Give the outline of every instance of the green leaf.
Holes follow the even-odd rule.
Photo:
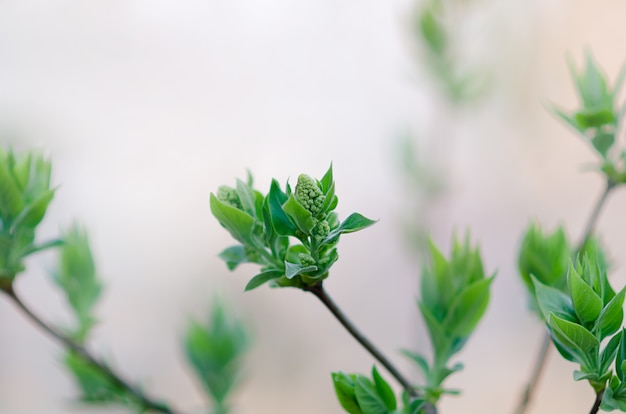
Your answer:
[[[614,361],[621,343],[622,339],[623,332],[620,332],[612,337],[603,350],[600,357],[600,367],[599,371],[601,375],[604,375],[609,369],[611,365]]]
[[[584,109],[578,112],[574,115],[577,123],[581,127],[585,129],[592,128],[597,128],[604,125],[613,123],[615,120],[614,114],[611,110],[603,109],[595,109]],[[599,150],[598,151],[605,156],[606,150],[604,154]],[[594,147],[596,146],[594,143]]]
[[[62,288],[78,320],[78,326],[75,330],[76,341],[83,342],[94,322],[92,312],[102,292],[102,285],[97,276],[95,265],[86,231],[79,226],[75,225],[63,233],[64,242],[61,246],[58,268],[54,274],[54,279],[58,286]]]
[[[447,45],[447,37],[444,28],[435,16],[432,9],[426,8],[421,13],[419,21],[419,26],[421,34],[431,52],[437,55],[443,54]]]
[[[443,367],[443,368],[439,370],[437,377],[437,382],[440,384],[449,376],[454,373],[458,372],[464,369],[464,365],[461,363],[457,363],[450,367]],[[455,394],[456,392],[452,390],[445,390],[444,392],[448,393]]]
[[[609,302],[602,310],[593,329],[593,331],[598,333],[600,338],[602,339],[616,332],[621,327],[624,314],[623,309],[623,305],[626,292],[626,286],[616,295]]]
[[[85,402],[92,403],[129,403],[131,400],[122,387],[114,382],[97,367],[84,360],[74,353],[67,353],[65,359],[65,364],[72,373],[76,382],[82,393],[81,399]]]
[[[404,406],[401,412],[403,414],[422,414],[422,409],[426,402],[423,398],[416,398],[410,397],[406,391],[403,391],[402,396],[402,401]]]
[[[575,321],[576,319],[571,299],[564,293],[554,288],[547,286],[540,282],[533,276],[531,274],[531,279],[534,285],[535,295],[545,321],[547,321],[550,313],[553,313],[563,319],[570,321]]]
[[[221,259],[226,263],[228,269],[232,271],[241,264],[248,262],[248,259],[245,252],[245,247],[242,245],[234,245],[223,250],[218,256]]]
[[[271,280],[277,279],[283,276],[284,272],[280,270],[267,270],[256,275],[249,281],[244,290],[245,291],[249,291],[254,289]]]
[[[364,414],[387,414],[388,412],[385,403],[377,391],[373,383],[366,377],[358,375],[356,379],[355,393],[359,406]]]
[[[523,238],[518,258],[518,265],[520,273],[529,290],[530,293],[534,295],[534,286],[531,279],[532,274],[542,283],[560,290],[564,290],[566,286],[566,274],[570,260],[571,252],[564,229],[561,226],[551,233],[544,233],[540,226],[533,222],[530,225]]]
[[[0,214],[2,219],[6,224],[20,213],[24,206],[24,200],[17,184],[13,176],[9,170],[9,166],[5,162],[0,162]]]
[[[573,117],[568,116],[565,112],[553,105],[550,105],[549,110],[550,108],[551,112],[568,124],[576,130],[586,139],[588,138],[584,134],[584,130],[583,126],[579,124],[577,120]]]
[[[297,200],[294,195],[291,195],[285,203],[283,204],[282,209],[292,220],[300,231],[309,236],[317,223],[310,212],[303,207]]]
[[[322,178],[320,182],[322,191],[326,196],[334,183],[333,176],[332,163],[331,163],[327,171]]]
[[[615,132],[605,132],[599,129],[596,133],[592,140],[592,145],[603,158],[606,158],[609,151],[613,145],[615,141]]]
[[[248,185],[239,179],[236,179],[236,191],[239,198],[244,211],[253,217],[258,217],[256,206],[256,195],[253,189]]]
[[[444,354],[450,352],[450,341],[446,335],[446,333],[440,322],[436,319],[428,308],[422,303],[418,303],[423,318],[429,331],[429,336],[434,350],[435,350]]]
[[[626,372],[623,368],[622,363],[626,361],[626,330],[622,327],[622,334],[620,343],[618,351],[616,356],[615,363],[615,371],[617,376],[622,382],[626,382]]]
[[[194,321],[188,326],[184,342],[185,353],[187,360],[207,394],[218,404],[222,405],[240,379],[242,358],[248,347],[249,343],[245,329],[242,323],[232,317],[222,303],[215,301],[207,324],[200,324]]]
[[[332,373],[332,379],[336,395],[342,407],[350,414],[363,414],[363,412],[359,406],[355,394],[356,378],[355,374],[347,375],[341,372]]]
[[[573,263],[570,262],[570,265],[568,275],[568,283],[571,294],[574,309],[578,317],[583,323],[587,323],[595,321],[602,309],[603,305],[602,300],[598,294],[583,280],[574,267]]]
[[[305,273],[309,273],[318,270],[318,266],[304,266],[297,263],[293,263],[285,261],[285,274],[286,278],[291,280],[296,276]]]
[[[396,409],[397,403],[395,395],[392,389],[389,384],[385,381],[374,366],[372,370],[372,375],[376,389],[377,393],[381,398],[386,406],[387,410],[392,411]]]
[[[489,301],[489,290],[493,277],[481,280],[474,283],[465,289],[456,297],[449,310],[446,318],[443,324],[444,329],[452,336],[464,337],[468,336],[474,330],[487,308]]]
[[[374,224],[378,221],[369,219],[358,213],[352,213],[347,219],[343,221],[337,229],[341,234],[355,232],[364,229]]]
[[[234,239],[245,245],[253,245],[252,236],[254,225],[254,218],[245,212],[220,201],[212,194],[210,196],[210,204],[211,212],[220,223],[231,235]]]
[[[13,174],[18,185],[18,186],[22,192],[25,190],[30,178],[32,157],[33,153],[29,152],[25,156],[21,157],[21,159],[17,161],[12,169]]]
[[[283,210],[282,205],[288,200],[288,196],[281,191],[279,183],[275,180],[272,180],[270,191],[267,197],[274,227],[277,233],[284,236],[291,236],[295,235],[296,227]]]
[[[27,205],[16,219],[14,226],[18,226],[22,225],[28,228],[35,228],[41,221],[45,215],[48,206],[54,196],[54,190],[50,190],[45,192],[36,200]]]
[[[598,374],[594,372],[590,373],[583,372],[581,371],[575,370],[573,373],[573,377],[575,381],[588,380],[593,381],[597,381],[600,379],[599,378]]]
[[[404,349],[399,352],[405,356],[412,360],[421,370],[424,376],[428,378],[430,375],[430,368],[428,363],[426,359],[420,354]]]
[[[368,227],[376,223],[378,220],[372,220],[365,217],[358,213],[353,213],[341,223],[337,228],[331,231],[323,242],[324,243],[330,243],[337,239],[341,234],[350,233],[358,231]]]
[[[595,368],[594,363],[599,347],[599,341],[586,329],[582,326],[564,319],[560,318],[551,312],[547,321],[552,331],[553,338],[557,341],[572,354],[577,357],[579,363],[584,366],[590,368]]]

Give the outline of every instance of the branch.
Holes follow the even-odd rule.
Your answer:
[[[603,390],[596,393],[596,397],[593,405],[589,413],[590,414],[596,414],[599,410],[602,401],[603,393],[604,395],[604,390]]]
[[[549,334],[545,333],[543,338],[541,347],[539,352],[529,381],[525,389],[520,402],[515,412],[517,414],[523,414],[526,410],[532,398],[534,391],[537,386],[542,373],[548,352],[549,352],[551,339]]]
[[[166,414],[176,414],[176,412],[169,408],[166,404],[154,400],[147,396],[138,388],[130,384],[116,373],[105,363],[92,356],[86,348],[55,329],[42,320],[27,307],[14,290],[12,284],[8,284],[0,287],[21,311],[36,325],[57,341],[65,348],[72,351],[82,359],[97,369],[117,386],[123,389],[144,409],[154,412]]]
[[[536,360],[535,366],[532,373],[529,381],[522,396],[521,400],[515,412],[517,414],[524,414],[526,411],[535,391],[543,370],[547,355],[550,348],[550,336],[547,331],[544,335],[542,346]],[[609,179],[607,181],[605,189],[597,201],[587,222],[581,240],[577,246],[573,256],[577,256],[582,251],[592,235],[593,231],[602,209],[611,191],[616,187],[616,183]]]
[[[377,349],[375,345],[366,338],[347,317],[326,292],[321,283],[312,287],[305,289],[315,295],[327,308],[360,345],[361,345],[377,360],[381,363],[394,378],[398,381],[408,394],[414,397],[421,397],[421,395],[388,359]],[[425,409],[427,414],[437,414],[437,408],[428,403]]]

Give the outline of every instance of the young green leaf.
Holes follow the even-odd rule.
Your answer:
[[[392,389],[389,384],[385,381],[374,366],[372,370],[372,375],[376,389],[377,393],[383,401],[388,411],[392,411],[396,409],[397,404],[395,395]]]
[[[537,280],[534,276],[531,275],[531,279],[534,287],[535,295],[537,302],[544,318],[547,322],[550,313],[553,313],[561,318],[570,321],[575,321],[576,317],[570,297],[559,290],[545,285]]]
[[[232,318],[228,318],[226,310],[221,303],[215,302],[210,317],[210,322],[204,326],[192,320],[188,328],[184,343],[187,359],[208,395],[219,405],[223,405],[234,387],[240,378],[240,366],[242,357],[248,346],[248,338],[242,323]]]
[[[443,324],[447,332],[454,336],[465,337],[469,335],[475,328],[486,310],[489,302],[489,290],[493,277],[481,280],[476,282],[469,286],[458,295],[450,307],[446,318]]]
[[[587,323],[595,321],[602,309],[603,305],[602,300],[598,294],[583,280],[574,267],[573,263],[570,262],[570,265],[568,275],[568,283],[575,312],[578,317],[583,323]]]
[[[626,286],[616,295],[609,302],[602,310],[596,321],[593,331],[598,333],[599,337],[603,339],[617,331],[622,325],[624,313],[623,311],[623,307],[626,291]]]
[[[333,175],[332,163],[331,163],[328,169],[320,181],[322,191],[326,196],[333,185],[334,184]]]
[[[212,213],[224,228],[228,231],[234,239],[245,245],[253,245],[252,236],[254,225],[254,218],[245,212],[238,209],[219,200],[212,193],[210,196],[210,207]]]
[[[226,263],[228,269],[232,271],[241,264],[248,262],[248,259],[245,252],[245,247],[242,245],[234,245],[223,250],[218,256],[221,259]]]
[[[353,213],[345,220],[335,229],[331,231],[323,242],[324,243],[330,243],[334,241],[342,234],[355,232],[361,230],[370,226],[376,223],[378,221],[369,219],[358,213]]]
[[[4,160],[0,160],[0,216],[5,224],[5,226],[15,217],[20,213],[24,206],[24,202],[22,194],[13,176],[9,170],[9,166]]]
[[[267,270],[256,275],[249,281],[245,288],[245,291],[249,291],[254,289],[269,281],[279,278],[283,276],[284,272],[280,270]]]
[[[426,359],[420,354],[404,349],[399,352],[405,356],[412,360],[420,369],[423,375],[427,378],[430,376],[430,368],[428,363]]]
[[[296,199],[294,195],[291,195],[286,202],[282,205],[283,210],[296,225],[300,231],[309,236],[317,223],[314,219],[311,213],[300,204]]]
[[[81,400],[88,403],[95,403],[99,404],[108,403],[121,403],[125,405],[132,405],[132,399],[127,395],[126,390],[117,384],[104,374],[95,366],[84,360],[74,353],[68,352],[65,357],[65,364],[73,375],[76,382],[82,393]]]
[[[359,406],[363,412],[363,414],[389,414],[385,403],[381,396],[377,392],[377,390],[371,380],[361,375],[357,375],[355,389],[355,393]]]
[[[594,368],[596,357],[599,347],[599,341],[586,329],[580,325],[560,318],[551,312],[548,317],[547,321],[551,329],[553,337],[556,340],[572,354],[576,356],[580,364],[589,368]]]
[[[297,263],[293,263],[285,261],[285,275],[287,279],[292,279],[296,276],[305,273],[310,273],[315,271],[318,269],[317,266],[304,266]]]
[[[274,179],[271,184],[270,190],[265,201],[268,205],[274,229],[279,235],[288,236],[295,236],[296,227],[287,214],[283,210],[282,205],[288,200],[288,196],[284,193],[282,191],[278,182]]]
[[[256,206],[256,195],[252,187],[248,185],[239,179],[236,179],[236,192],[238,196],[244,211],[253,217],[258,217]]]
[[[622,339],[623,332],[621,331],[612,337],[603,350],[600,356],[600,367],[599,372],[603,375],[608,371],[611,365],[614,361],[619,349]]]
[[[95,265],[86,231],[76,225],[64,232],[63,237],[64,242],[60,250],[60,257],[58,268],[53,275],[55,281],[63,290],[78,320],[78,326],[73,330],[75,338],[78,342],[83,342],[95,321],[92,314],[93,310],[102,292],[102,285],[97,277]]]
[[[331,373],[336,395],[342,407],[350,414],[363,414],[356,397],[355,389],[356,385],[356,374],[347,375],[341,372]]]

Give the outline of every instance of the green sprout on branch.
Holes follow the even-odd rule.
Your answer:
[[[245,289],[249,291],[269,281],[273,286],[295,287],[307,290],[318,285],[329,276],[330,267],[338,260],[337,244],[341,235],[358,231],[370,226],[376,222],[354,212],[341,223],[334,211],[338,203],[331,166],[320,181],[301,173],[293,192],[288,182],[284,191],[276,180],[272,180],[269,192],[265,195],[254,189],[251,177],[246,183],[238,179],[234,188],[225,186],[218,188],[217,195],[211,194],[210,201],[211,211],[220,223],[240,244],[225,249],[219,256],[232,271],[241,263],[255,263],[261,265],[261,271],[249,281]]]

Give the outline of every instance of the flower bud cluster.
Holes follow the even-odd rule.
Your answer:
[[[299,203],[315,217],[321,213],[325,200],[325,196],[314,179],[305,174],[301,174],[298,178],[297,184],[295,190],[295,196]]]
[[[218,200],[230,206],[238,209],[243,211],[243,207],[240,198],[235,189],[228,186],[223,185],[218,188],[217,195]]]

